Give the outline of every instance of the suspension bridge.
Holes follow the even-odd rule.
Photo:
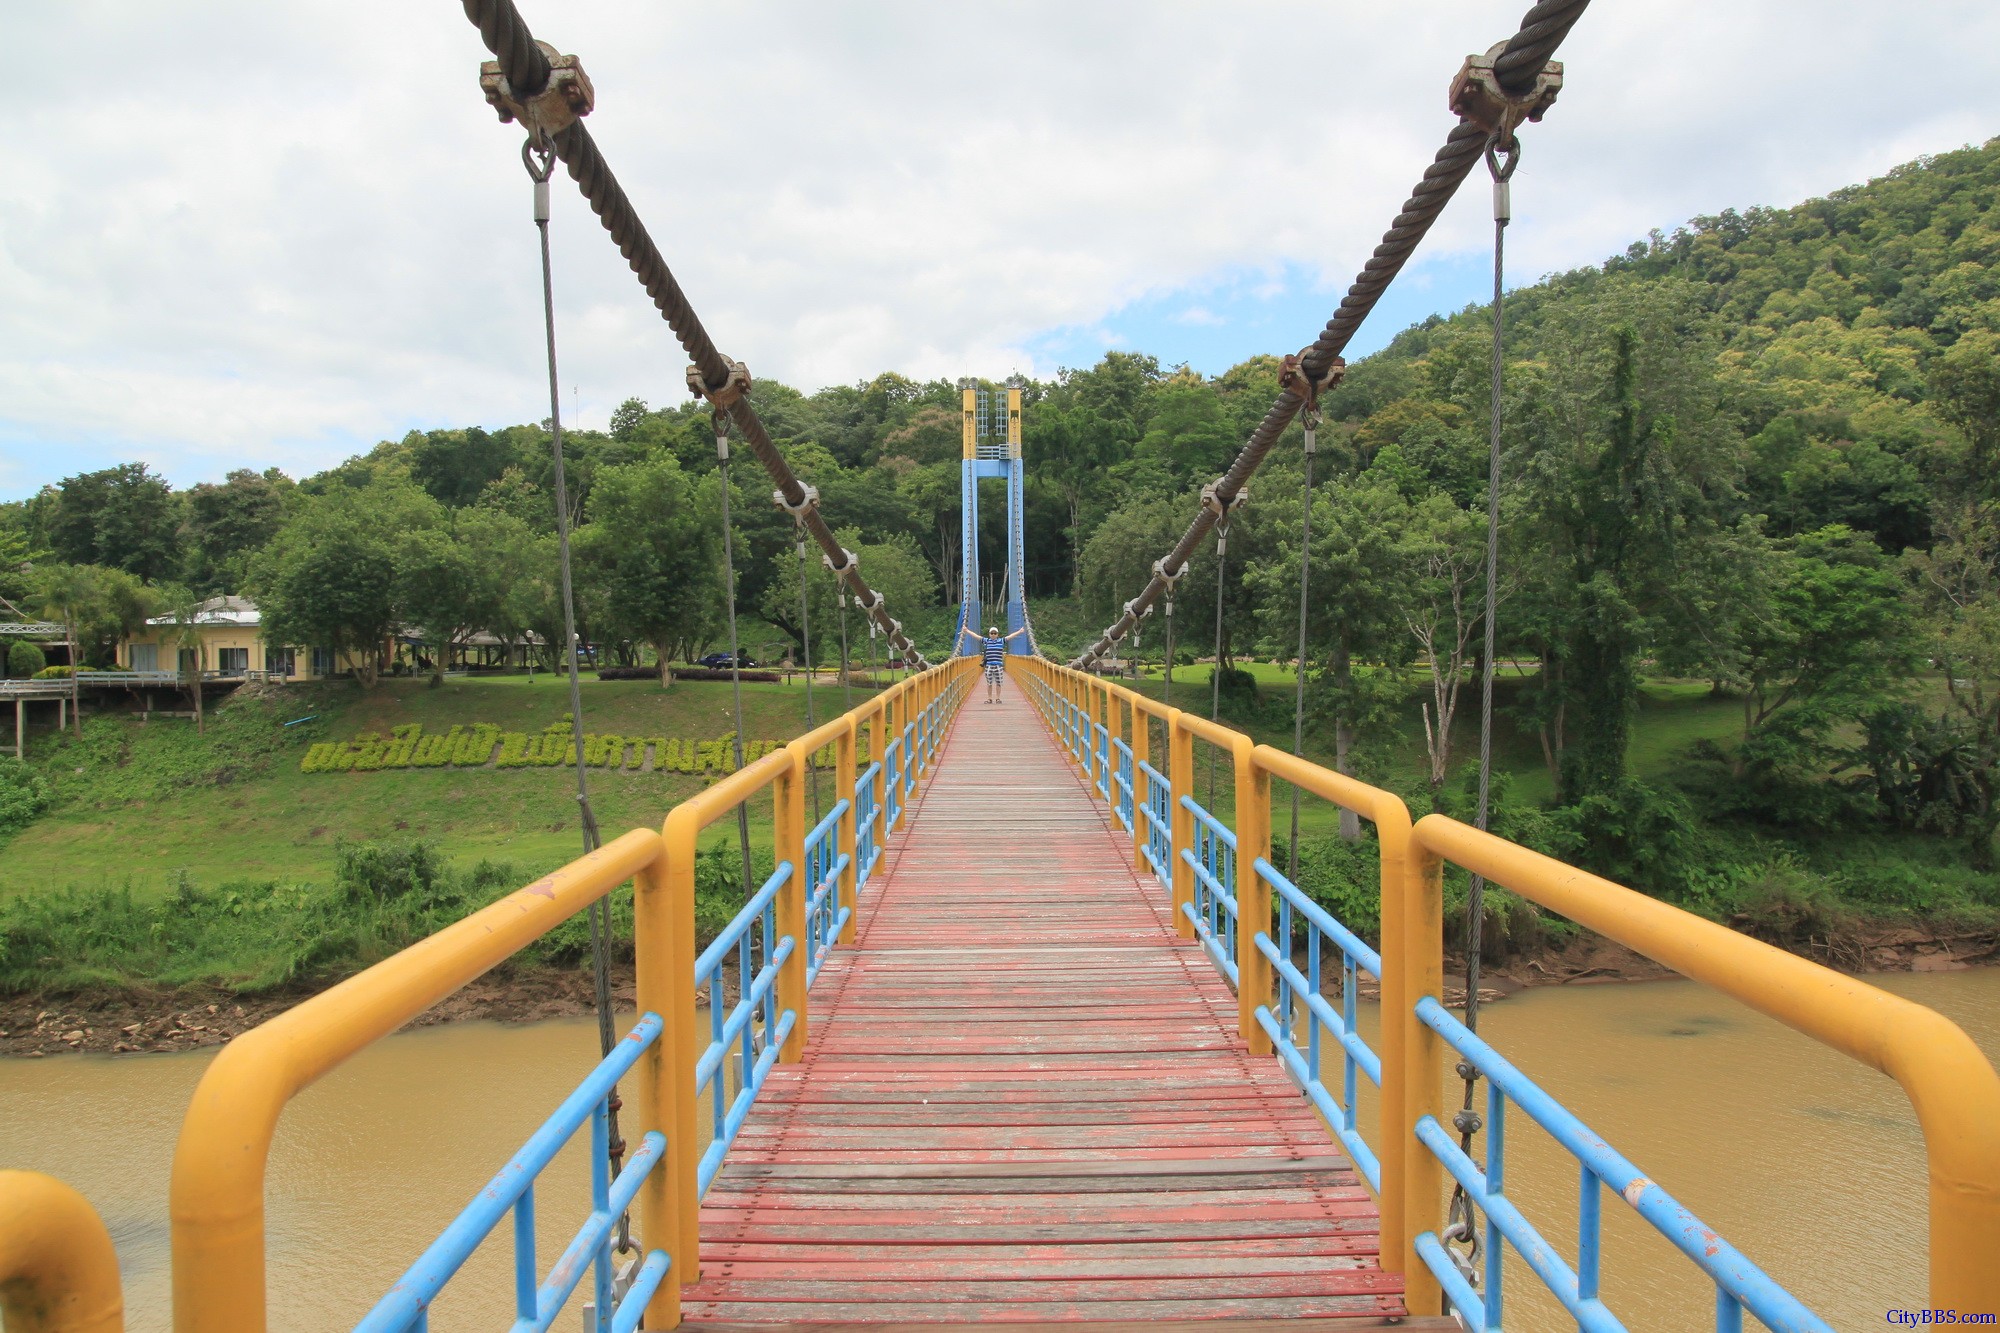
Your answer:
[[[427,1329],[433,1303],[487,1238],[512,1233],[516,1329],[549,1329],[583,1305],[592,1330],[961,1324],[1270,1330],[1276,1322],[1499,1330],[1527,1281],[1584,1330],[1662,1326],[1654,1311],[1607,1304],[1602,1209],[1629,1208],[1714,1289],[1714,1329],[1827,1330],[1809,1291],[1789,1291],[1757,1267],[1758,1236],[1720,1236],[1538,1084],[1445,1003],[1443,873],[1453,865],[1712,987],[1901,1083],[1924,1134],[1931,1308],[2000,1311],[2000,1077],[1966,1034],[1932,1011],[1440,814],[1415,820],[1398,797],[1113,681],[1095,668],[1160,604],[1172,635],[1171,591],[1201,541],[1223,538],[1251,475],[1295,419],[1311,454],[1320,396],[1339,381],[1342,349],[1459,185],[1483,157],[1495,176],[1496,273],[1517,129],[1547,112],[1562,81],[1554,54],[1585,0],[1545,0],[1450,84],[1456,125],[1323,333],[1286,364],[1279,396],[1141,593],[1078,659],[1059,665],[1035,645],[1023,591],[1019,390],[964,385],[962,599],[950,655],[927,662],[820,515],[817,492],[783,460],[753,408],[749,370],[716,349],[583,124],[594,94],[577,61],[535,41],[511,0],[462,0],[491,53],[480,84],[504,120],[522,123],[544,241],[553,162],[561,160],[690,357],[689,388],[712,404],[720,468],[736,435],[773,478],[776,499],[878,633],[914,671],[667,812],[660,826],[589,841],[582,858],[236,1039],[214,1059],[188,1107],[171,1175],[173,1324],[184,1333],[250,1333],[270,1327],[265,1173],[274,1133],[296,1093],[573,916],[632,892],[637,1015],[620,1036],[600,990],[604,1059],[354,1326],[369,1331]],[[8,1329],[100,1333],[125,1326],[116,1253],[91,1206],[51,1177],[0,1172],[0,1304]],[[1291,881],[1272,849],[1273,786],[1366,821],[1382,928],[1372,944]],[[696,848],[704,831],[769,801],[776,866],[705,948],[695,931]],[[1524,1116],[1568,1153],[1574,1225],[1547,1235],[1514,1203],[1508,1127]],[[980,481],[1007,483],[1006,568],[993,618],[1012,632],[1002,702],[976,701],[986,607],[977,558]],[[588,1200],[537,1197],[540,1173],[578,1135],[591,1147]],[[555,1257],[537,1254],[537,1209],[575,1202],[575,1238]],[[1229,772],[1229,805],[1197,799],[1204,762]],[[556,339],[543,245],[551,386]],[[1442,1092],[1449,1073],[1466,1088],[1456,1115]]]

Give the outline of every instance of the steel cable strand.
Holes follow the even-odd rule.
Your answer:
[[[1301,358],[1306,375],[1316,380],[1345,348],[1485,150],[1486,130],[1462,120],[1451,132],[1347,293],[1335,314]],[[1543,0],[1529,10],[1495,62],[1503,88],[1516,92],[1526,89],[1586,9],[1589,0]],[[1283,390],[1214,489],[1218,499],[1228,504],[1253,474],[1302,405],[1300,397]],[[1163,594],[1167,582],[1156,575],[1130,604],[1130,609],[1070,666],[1079,667],[1108,649],[1112,632],[1126,630]],[[1160,566],[1177,572],[1213,526],[1215,516],[1204,508]]]
[[[462,7],[469,20],[479,29],[483,42],[499,62],[510,86],[518,95],[531,96],[542,91],[548,83],[551,67],[512,0],[462,0]]]

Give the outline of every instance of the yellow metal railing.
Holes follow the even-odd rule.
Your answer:
[[[87,1201],[70,1186],[36,1172],[0,1170],[0,1326],[8,1333],[121,1333],[124,1327],[121,1283],[116,1256],[105,1226]]]
[[[955,709],[977,664],[962,657],[903,680],[852,710],[725,778],[668,814],[661,832],[639,828],[242,1035],[220,1051],[195,1092],[176,1148],[170,1189],[174,1316],[177,1333],[257,1333],[267,1327],[265,1170],[277,1119],[299,1091],[628,880],[634,882],[637,1009],[662,1016],[663,1033],[636,1065],[641,1129],[662,1129],[669,1142],[663,1168],[649,1174],[638,1198],[641,1235],[671,1256],[671,1274],[648,1306],[645,1328],[676,1328],[680,1318],[679,1288],[699,1276],[696,1174],[700,1151],[693,1071],[704,1044],[698,1032],[695,984],[695,838],[703,828],[768,787],[773,794],[777,859],[794,867],[777,900],[781,931],[800,941],[777,980],[778,1005],[798,1015],[780,1060],[798,1060],[807,1031],[805,788],[810,755],[831,742],[848,807],[835,835],[849,862],[839,890],[844,905],[854,903],[856,739],[867,727],[876,757],[932,704],[943,702],[940,719]],[[920,785],[933,761],[927,751],[909,757]],[[116,1324],[49,1324],[64,1331],[112,1327]],[[879,778],[875,808],[888,830]]]
[[[1105,680],[1039,659],[1008,658],[1017,680],[1040,684],[1027,692],[1053,732],[1063,735],[1053,704],[1075,710],[1133,749],[1134,854],[1140,870],[1145,776],[1138,761],[1150,751],[1148,718],[1162,722],[1170,747],[1174,916],[1184,937],[1193,933],[1181,907],[1190,899],[1193,873],[1180,853],[1194,844],[1193,817],[1181,803],[1193,788],[1193,741],[1202,739],[1232,757],[1236,796],[1239,1030],[1254,1052],[1272,1049],[1253,1012],[1271,1001],[1273,977],[1254,940],[1273,928],[1269,887],[1249,868],[1270,846],[1270,780],[1275,777],[1370,820],[1377,832],[1381,903],[1381,1084],[1379,1138],[1382,1266],[1404,1274],[1411,1311],[1440,1312],[1441,1292],[1415,1250],[1418,1235],[1440,1231],[1444,1180],[1441,1162],[1415,1136],[1424,1117],[1440,1119],[1444,1040],[1416,1016],[1417,1001],[1442,994],[1443,864],[1459,865],[1895,1078],[1910,1099],[1925,1138],[1929,1175],[1930,1306],[1976,1312],[2000,1306],[2000,1075],[1963,1030],[1936,1012],[1606,880],[1437,814],[1413,824],[1401,799]],[[1064,747],[1098,789],[1105,759],[1092,744],[1083,755]]]

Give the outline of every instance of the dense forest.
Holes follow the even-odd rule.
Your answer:
[[[1798,838],[1861,825],[1928,837],[1981,871],[1992,865],[2000,790],[2000,138],[1796,206],[1698,218],[1595,266],[1549,277],[1507,297],[1499,651],[1509,725],[1537,739],[1555,795],[1547,809],[1514,811],[1515,833],[1681,896],[1700,897],[1705,829],[1768,827]],[[559,641],[549,440],[543,425],[416,431],[310,478],[247,470],[179,492],[139,463],[72,476],[0,511],[0,594],[75,627],[87,660],[101,661],[134,619],[226,591],[256,598],[273,641],[360,650],[412,625],[440,644],[480,628]],[[1422,798],[1449,809],[1461,791],[1483,606],[1491,310],[1475,307],[1413,327],[1352,368],[1327,404],[1313,499],[1307,702],[1314,732],[1345,768],[1378,775],[1421,711]],[[1073,653],[1137,590],[1276,392],[1277,359],[1256,357],[1212,378],[1135,353],[1117,352],[1025,390],[1028,575],[1042,649]],[[585,635],[627,664],[684,660],[717,643],[723,624],[718,478],[706,408],[629,399],[602,432],[568,432],[567,471]],[[926,653],[947,649],[960,532],[958,388],[889,374],[808,394],[763,380],[752,396],[774,436]],[[1295,655],[1303,475],[1296,426],[1253,483],[1219,578],[1212,547],[1181,586],[1179,659],[1212,655],[1240,701],[1239,663]],[[732,498],[739,604],[797,643],[801,573],[788,518],[769,504],[761,472],[739,466]],[[1627,749],[1643,680],[1694,679],[1741,707],[1731,740],[1692,747],[1672,784],[1631,777]],[[815,658],[836,657],[834,585],[815,558],[808,572]],[[986,505],[982,569],[1003,566],[1000,506]],[[1160,660],[1157,620],[1131,656]]]

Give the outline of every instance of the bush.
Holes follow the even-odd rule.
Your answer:
[[[10,757],[0,757],[0,837],[9,834],[28,824],[47,807],[50,797],[48,785],[36,771],[25,763]]]
[[[407,898],[425,902],[435,901],[439,887],[445,879],[445,867],[435,841],[415,840],[403,843],[338,844],[336,850],[335,884],[353,901],[376,902]]]
[[[25,679],[34,677],[46,667],[46,657],[36,644],[23,640],[16,640],[9,649],[6,658],[6,674],[12,678]]]

